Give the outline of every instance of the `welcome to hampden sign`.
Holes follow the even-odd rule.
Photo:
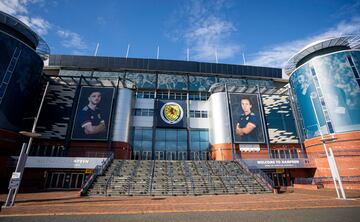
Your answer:
[[[267,169],[286,168],[306,168],[310,166],[308,160],[306,159],[245,159],[247,160],[242,160],[252,169]]]

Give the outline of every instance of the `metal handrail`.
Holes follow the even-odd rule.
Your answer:
[[[90,187],[94,181],[98,176],[103,174],[104,170],[108,168],[109,164],[113,161],[114,157],[114,153],[111,152],[105,161],[103,161],[101,165],[97,165],[94,170],[93,174],[89,177],[89,179],[85,181],[80,191],[80,195],[82,196],[86,195],[87,192]]]
[[[195,185],[193,180],[192,175],[190,171],[186,161],[183,161],[185,170],[185,176],[189,178],[191,182],[192,186],[193,193],[195,196]]]
[[[244,170],[256,179],[257,178],[258,178],[263,181],[266,186],[270,189],[273,189],[274,187],[274,183],[262,170],[256,169],[249,169],[249,168],[245,162],[237,155],[235,155],[235,160],[242,168]]]
[[[128,178],[128,195],[130,195],[130,192],[132,187],[132,183],[134,179],[134,178],[137,174],[137,171],[140,165],[140,160],[136,160],[136,164],[130,176],[130,178]]]
[[[315,178],[311,177],[312,178],[295,178],[294,184],[311,184],[315,185],[322,184],[333,183],[333,181],[332,177],[319,177]],[[340,176],[340,177],[343,182],[352,183],[356,183],[360,184],[360,176]]]
[[[219,162],[220,167],[223,169],[226,174],[226,177],[225,177],[228,182],[230,186],[233,190],[235,192],[236,192],[235,187],[235,185],[233,179],[229,179],[231,178],[229,177],[234,175],[231,175],[229,171],[223,162]]]

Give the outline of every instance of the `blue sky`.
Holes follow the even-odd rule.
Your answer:
[[[360,0],[226,0],[103,0],[99,1],[91,0],[0,0],[0,10],[15,16],[33,28],[49,44],[52,54],[68,54],[93,55],[98,42],[99,46],[98,55],[124,57],[130,43],[129,57],[150,58],[156,58],[158,45],[160,49],[160,59],[186,60],[188,47],[191,61],[215,62],[216,51],[219,63],[243,64],[243,53],[247,64],[260,66],[283,67],[285,63],[292,55],[311,42],[321,39],[349,34],[360,34]]]

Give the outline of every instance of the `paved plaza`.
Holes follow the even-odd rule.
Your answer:
[[[325,189],[312,191],[296,189],[292,192],[288,192],[280,194],[254,194],[232,195],[159,197],[143,196],[101,197],[80,197],[78,192],[74,191],[68,192],[53,192],[18,194],[16,205],[11,208],[0,210],[0,221],[64,221],[96,221],[100,220],[115,221],[205,221],[218,221],[222,218],[228,221],[241,217],[246,221],[299,221],[299,217],[308,221],[343,221],[357,221],[360,215],[360,191],[347,191],[348,200],[338,200],[334,191]],[[6,195],[0,195],[0,201],[4,202]]]

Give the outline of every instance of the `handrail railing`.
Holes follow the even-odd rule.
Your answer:
[[[243,169],[244,170],[255,178],[258,178],[263,181],[263,182],[269,189],[273,189],[274,187],[274,183],[262,170],[258,169],[249,169],[249,168],[245,162],[237,155],[235,155],[235,160]]]
[[[308,178],[295,178],[294,184],[308,184],[319,185],[324,184],[333,183],[333,181],[332,177],[319,177],[315,178],[312,177]],[[340,176],[342,182],[351,183],[355,183],[360,184],[360,176]]]
[[[108,157],[107,157],[105,161],[103,161],[101,165],[97,165],[94,170],[93,174],[86,180],[82,187],[80,191],[80,195],[82,196],[86,195],[87,192],[90,187],[94,181],[97,177],[97,176],[102,175],[104,171],[109,165],[113,160],[114,158],[114,153],[110,152]]]
[[[195,184],[191,173],[186,161],[183,161],[183,165],[185,169],[185,174],[186,178],[190,179],[192,187],[193,193],[195,196]]]

